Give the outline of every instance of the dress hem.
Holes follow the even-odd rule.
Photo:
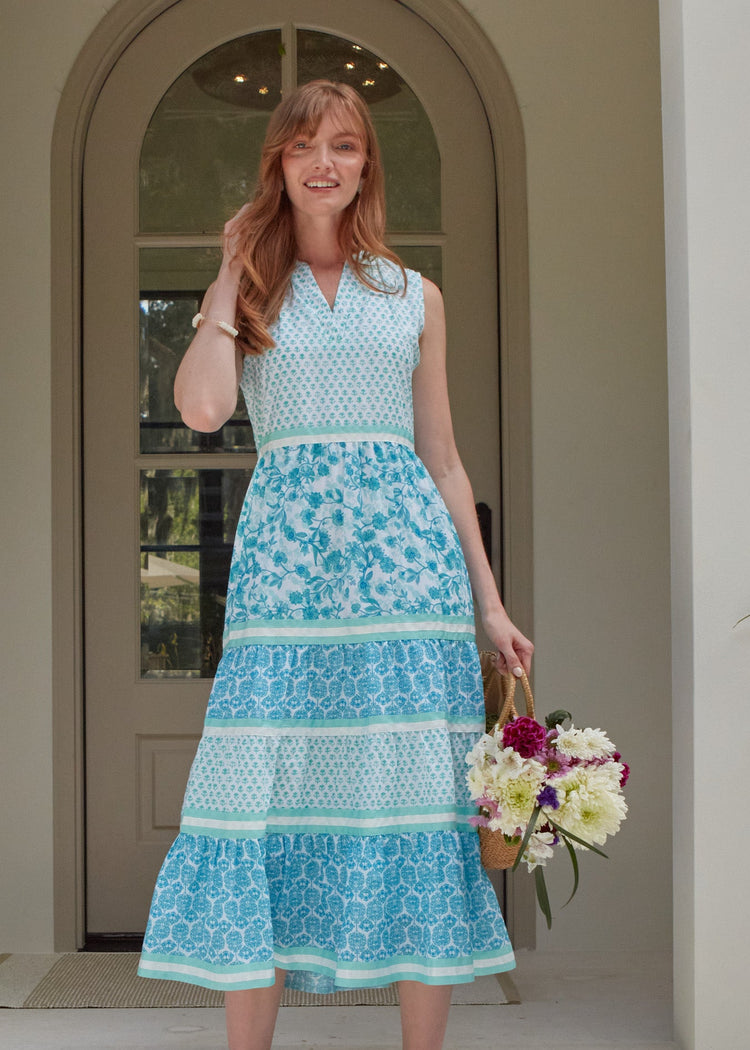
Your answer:
[[[175,981],[223,991],[270,987],[275,983],[275,966],[290,973],[307,972],[330,980],[334,987],[319,994],[331,994],[338,990],[385,987],[401,980],[410,980],[429,985],[463,984],[472,982],[479,977],[512,970],[516,965],[514,954],[510,951],[477,953],[473,960],[444,960],[441,966],[437,961],[415,957],[356,964],[341,962],[332,965],[306,957],[302,960],[288,957],[282,953],[274,954],[273,964],[263,963],[232,967],[211,966],[212,973],[194,959],[174,955],[169,962],[164,956],[152,956],[143,952],[137,973],[139,977]],[[304,954],[304,950],[294,949],[294,955]],[[357,969],[367,970],[360,975],[353,973]]]

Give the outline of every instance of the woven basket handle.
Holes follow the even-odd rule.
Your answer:
[[[526,712],[528,717],[535,718],[535,708],[534,699],[528,678],[525,671],[519,680],[513,674],[505,674],[501,675],[504,700],[503,705],[499,713],[496,728],[501,727],[513,718],[519,717],[514,701],[517,683],[520,680],[524,692]]]

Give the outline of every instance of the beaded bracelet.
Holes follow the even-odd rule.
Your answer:
[[[218,326],[223,331],[229,335],[235,340],[238,335],[238,330],[227,322],[204,316],[202,313],[198,312],[192,319],[192,328],[197,329],[203,321],[209,321]]]

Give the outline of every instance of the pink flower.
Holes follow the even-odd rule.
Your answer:
[[[470,816],[468,819],[468,823],[476,827],[487,827],[489,824],[489,817],[482,815],[477,815],[475,816]]]
[[[544,727],[535,720],[525,715],[506,723],[503,729],[503,747],[512,747],[522,758],[529,758],[534,757],[542,751],[546,743],[547,733]]]
[[[488,810],[490,817],[496,817],[498,813],[498,806],[496,800],[489,796],[485,795],[475,800],[478,805]]]
[[[546,765],[549,776],[563,775],[576,765],[580,764],[579,760],[558,754],[552,749],[547,758]]]

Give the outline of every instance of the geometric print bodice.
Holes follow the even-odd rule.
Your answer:
[[[245,356],[241,385],[259,451],[270,442],[309,438],[317,433],[364,439],[389,434],[413,443],[412,372],[419,360],[419,338],[424,322],[424,305],[421,276],[409,270],[405,296],[400,270],[386,260],[379,260],[372,269],[378,283],[397,290],[395,294],[372,291],[360,282],[348,264],[344,265],[333,309],[329,307],[307,263],[297,263],[280,316],[270,329],[276,345],[258,356]]]

